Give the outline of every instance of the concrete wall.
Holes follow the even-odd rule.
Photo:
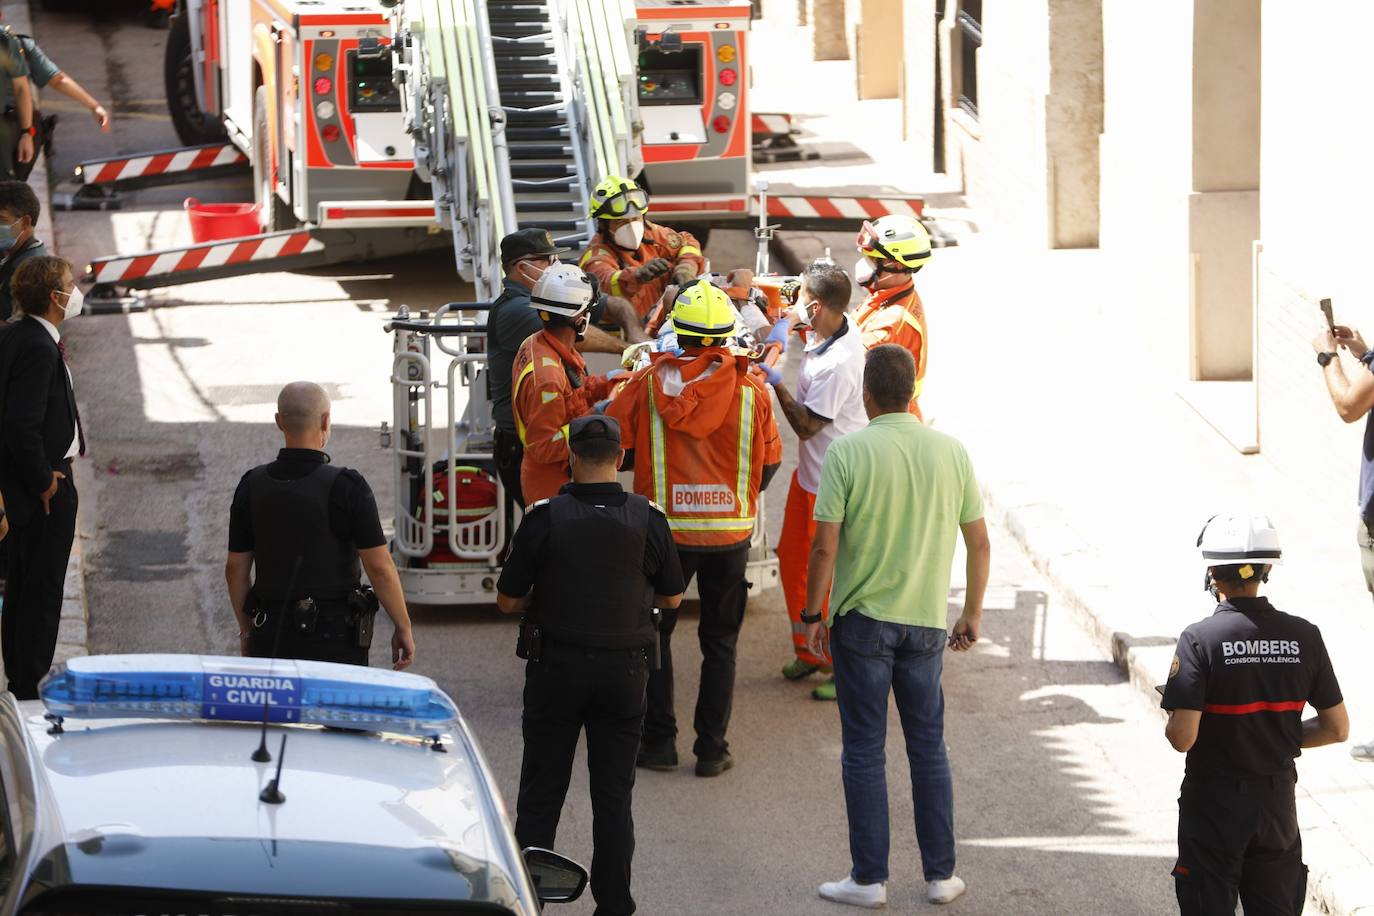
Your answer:
[[[840,60],[849,59],[849,49],[847,41],[846,4],[845,0],[806,0],[806,24],[812,26],[813,56],[815,60]]]
[[[978,118],[972,118],[958,107],[959,33],[956,23],[958,4],[950,0],[939,29],[943,66],[946,171],[962,180],[970,206],[979,212],[985,229],[1018,234],[1034,245],[1047,239],[1048,180],[1045,135],[1045,97],[1049,89],[1048,0],[984,0],[981,47],[978,53]]]
[[[1101,140],[1100,247],[1117,277],[1130,278],[1116,285],[1114,307],[1136,317],[1135,351],[1149,355],[1138,368],[1176,381],[1189,376],[1189,197],[1192,187],[1192,0],[1159,0],[1150,4],[1132,0],[1102,0],[1104,59],[1104,128]]]
[[[903,138],[919,151],[931,150],[931,158],[915,165],[924,170],[932,168],[935,140],[937,32],[935,22],[935,0],[904,0],[902,16],[903,34],[900,90],[903,116]]]
[[[1374,339],[1374,274],[1370,270],[1370,224],[1374,210],[1374,183],[1369,175],[1374,157],[1374,115],[1359,100],[1359,87],[1374,85],[1374,56],[1368,52],[1367,36],[1374,31],[1374,5],[1330,0],[1263,0],[1261,159],[1260,217],[1263,245],[1258,261],[1258,355],[1256,373],[1259,391],[1261,449],[1292,480],[1310,484],[1323,493],[1349,493],[1352,531],[1354,526],[1360,423],[1344,427],[1331,408],[1309,343],[1322,325],[1316,300],[1332,297],[1337,321],[1362,329],[1367,340]],[[1365,370],[1347,361],[1350,375]]]
[[[960,31],[957,26],[957,3],[950,2],[939,30],[943,59],[946,171],[961,177],[971,205],[993,224],[1050,247],[1093,247],[1099,239],[1099,144],[1103,120],[1102,66],[1103,58],[1100,0],[987,0],[983,5],[982,44],[978,54],[978,116],[974,119],[958,107]]]

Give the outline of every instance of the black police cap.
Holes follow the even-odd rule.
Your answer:
[[[571,249],[561,248],[557,246],[548,231],[540,228],[525,228],[509,234],[502,239],[500,245],[500,256],[503,264],[509,264],[521,258],[530,257],[545,257],[570,253]]]
[[[619,445],[621,441],[621,432],[618,422],[613,418],[602,415],[589,415],[573,419],[569,425],[569,442],[573,443],[594,440],[605,440]]]

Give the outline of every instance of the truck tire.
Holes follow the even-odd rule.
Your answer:
[[[226,136],[218,116],[202,111],[195,89],[194,70],[189,27],[184,10],[180,10],[170,20],[165,52],[164,71],[165,87],[171,119],[177,135],[182,142],[188,145],[202,145],[226,140]]]

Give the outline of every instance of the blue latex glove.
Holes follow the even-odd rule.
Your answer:
[[[783,375],[781,371],[776,368],[765,363],[758,363],[759,366],[765,376],[768,383],[775,386],[781,384],[783,380]]]
[[[607,408],[612,399],[608,398],[595,403],[592,408],[592,413],[598,415],[604,415]]]
[[[627,377],[630,373],[624,369],[612,369],[606,373],[605,377],[609,380],[614,380],[620,378]]]
[[[786,348],[788,337],[790,333],[790,320],[785,316],[776,322],[765,340],[765,343],[777,343]]]

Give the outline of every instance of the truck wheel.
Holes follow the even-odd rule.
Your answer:
[[[164,62],[165,87],[171,119],[177,135],[182,142],[188,145],[201,145],[225,140],[226,136],[218,116],[202,111],[195,89],[194,70],[189,27],[186,14],[183,10],[170,18]]]

